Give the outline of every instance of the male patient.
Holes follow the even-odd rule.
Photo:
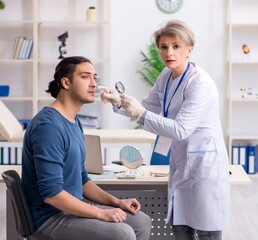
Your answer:
[[[35,235],[36,239],[83,240],[148,240],[151,228],[151,219],[147,215],[140,211],[140,203],[135,199],[119,199],[102,190],[88,177],[84,162],[86,153],[84,141],[83,129],[76,115],[85,103],[92,103],[95,99],[95,95],[97,75],[91,61],[83,57],[76,56],[64,58],[56,67],[54,78],[49,84],[48,91],[55,99],[50,105],[43,108],[33,119],[27,129],[24,138],[22,162],[22,183],[31,211],[36,231]],[[94,206],[86,203],[82,198],[86,198],[98,204]]]

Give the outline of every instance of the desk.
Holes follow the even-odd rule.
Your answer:
[[[105,175],[96,175],[92,177],[92,180],[102,188],[119,198],[129,198],[134,197],[138,199],[142,206],[142,211],[146,212],[152,219],[153,228],[152,229],[150,240],[160,240],[171,239],[172,230],[171,232],[171,226],[163,224],[167,213],[167,187],[168,177],[153,177],[149,175],[149,171],[154,170],[163,173],[168,172],[168,166],[142,166],[144,175],[137,174],[136,179],[117,179],[114,174],[112,176],[112,171],[122,171],[124,166],[114,165],[104,166],[105,171]],[[250,184],[251,182],[248,176],[240,165],[231,165],[230,170],[232,173],[230,177],[230,184]],[[10,202],[7,197],[7,215],[6,213],[7,221],[7,240],[11,240],[15,239],[14,222]],[[21,171],[21,166],[1,166],[1,173],[6,170],[11,169],[15,169],[20,175]],[[3,182],[1,175],[0,177],[0,181]]]
[[[147,186],[149,185],[153,186],[153,184],[160,186],[167,185],[168,177],[150,177],[150,171],[160,173],[168,173],[169,169],[169,165],[143,165],[142,168],[144,175],[142,175],[139,173],[135,174],[138,176],[134,179],[118,179],[108,174],[100,175],[91,175],[93,180],[96,184],[104,186],[113,185],[115,186],[120,185],[143,185]],[[252,182],[248,176],[241,165],[230,165],[229,168],[231,173],[230,178],[230,184],[249,184]],[[120,172],[124,170],[123,166],[113,164],[111,165],[103,166],[106,173],[111,171],[116,172]]]
[[[110,175],[94,175],[93,180],[96,184],[101,185],[130,185],[134,184],[135,185],[151,185],[155,182],[156,185],[167,185],[168,177],[158,177],[154,178],[149,176],[149,171],[154,170],[157,172],[168,172],[169,168],[167,165],[147,165],[143,167],[144,175],[142,176],[138,174],[137,178],[132,180],[124,179],[119,179],[111,177],[111,178],[107,177]],[[230,165],[229,169],[232,173],[230,177],[230,184],[249,184],[252,182],[248,176],[241,165]],[[4,171],[11,169],[17,171],[21,175],[21,165],[1,165],[0,170],[0,183],[4,182],[1,175]],[[104,171],[120,171],[125,170],[123,166],[113,164],[104,166]]]

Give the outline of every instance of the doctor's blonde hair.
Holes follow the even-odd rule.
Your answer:
[[[155,43],[158,48],[159,48],[159,42],[161,37],[164,36],[169,36],[178,38],[183,41],[186,45],[187,46],[193,46],[194,48],[195,40],[194,34],[193,32],[190,28],[185,22],[175,19],[168,21],[165,26],[159,29],[155,32],[154,33]]]

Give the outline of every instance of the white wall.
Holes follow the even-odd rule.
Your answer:
[[[136,72],[141,68],[141,57],[139,53],[140,50],[145,50],[147,43],[149,45],[153,32],[168,20],[172,18],[178,18],[188,23],[192,28],[195,34],[196,44],[191,60],[203,67],[213,78],[219,90],[220,94],[221,120],[225,132],[227,121],[226,99],[227,93],[227,66],[226,62],[227,56],[226,8],[226,0],[185,0],[181,9],[176,14],[165,14],[159,11],[154,0],[132,0],[128,1],[122,0],[110,0],[111,4],[111,17],[110,42],[111,66],[110,73],[113,86],[116,81],[122,81],[126,87],[126,93],[135,97],[140,100],[148,93],[149,87],[140,77]],[[129,119],[114,113],[113,114],[110,106],[106,106],[106,115],[105,120],[110,128],[133,128],[136,124]]]

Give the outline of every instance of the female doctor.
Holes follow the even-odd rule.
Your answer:
[[[220,123],[218,91],[211,77],[198,65],[188,60],[194,46],[194,34],[185,23],[178,20],[172,20],[154,33],[155,42],[162,60],[166,66],[157,78],[156,83],[150,91],[148,96],[140,103],[133,97],[123,94],[118,94],[115,90],[105,87],[101,87],[102,91],[101,97],[104,102],[111,102],[116,112],[133,117],[148,131],[160,135],[155,149],[161,153],[166,154],[171,150],[170,159],[170,171],[168,187],[168,209],[167,222],[171,221],[174,235],[176,240],[222,240],[222,230],[228,226],[229,220],[229,162],[223,138],[222,128]]]

